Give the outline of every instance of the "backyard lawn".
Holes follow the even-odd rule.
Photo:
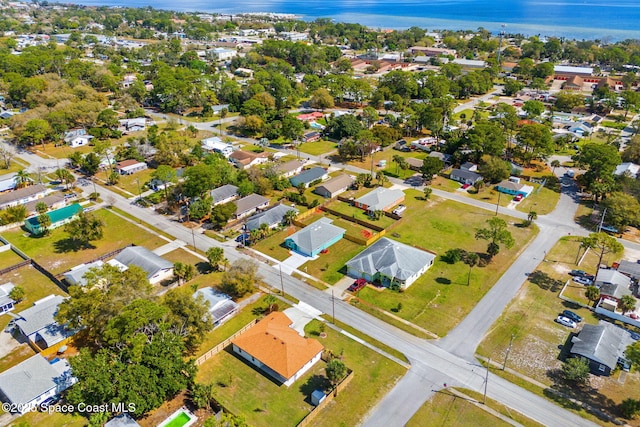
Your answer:
[[[513,218],[505,217],[516,244],[512,249],[503,248],[497,256],[486,266],[472,268],[469,287],[466,285],[470,267],[463,263],[447,264],[439,258],[449,249],[458,248],[484,255],[487,247],[487,241],[475,239],[475,230],[486,226],[486,221],[494,216],[492,213],[483,211],[458,203],[433,197],[428,201],[424,200],[420,191],[407,189],[407,197],[405,201],[407,208],[402,220],[388,230],[386,236],[404,243],[429,250],[438,254],[433,266],[403,293],[388,291],[380,292],[366,287],[359,294],[360,298],[384,310],[397,309],[399,302],[402,307],[395,314],[420,326],[442,337],[463,318],[464,318],[509,266],[511,262],[537,232],[536,227],[524,228],[513,226]]]
[[[397,221],[394,219],[383,215],[380,219],[376,220],[370,218],[366,211],[351,205],[346,202],[336,200],[333,202],[328,204],[326,207],[335,211],[366,222],[375,225],[379,227],[386,228],[395,223]]]
[[[299,145],[298,148],[301,153],[305,153],[317,156],[332,152],[337,148],[337,144],[331,141],[323,140],[320,140],[312,142],[307,142]]]
[[[93,242],[94,248],[79,250],[74,250],[62,228],[52,229],[49,235],[41,237],[33,237],[22,229],[8,231],[2,234],[6,239],[35,260],[48,270],[54,274],[61,273],[78,264],[89,261],[105,253],[133,244],[143,246],[150,250],[154,249],[165,244],[166,241],[117,216],[105,208],[92,212],[95,216],[105,223],[103,239]]]
[[[334,284],[345,276],[343,268],[346,262],[364,249],[364,247],[348,240],[343,238],[329,248],[327,253],[319,254],[317,259],[309,261],[297,269],[303,271],[314,277],[316,277],[330,284]]]
[[[325,362],[321,361],[289,388],[277,384],[268,377],[228,351],[224,351],[202,364],[196,381],[215,384],[217,399],[232,412],[245,417],[249,425],[260,426],[294,426],[313,409],[308,400],[310,393],[323,384]],[[347,367],[356,371],[353,379],[337,397],[334,402],[313,421],[314,426],[356,425],[364,415],[388,390],[405,372],[404,368],[332,329],[326,328],[327,338],[319,338],[319,321],[314,321],[306,327],[307,336],[317,339],[328,349],[342,356]]]
[[[0,253],[0,269],[6,268],[24,261],[24,259],[17,255],[14,251],[10,250],[5,251]]]

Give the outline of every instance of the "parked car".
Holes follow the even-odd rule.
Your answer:
[[[461,188],[461,189],[465,190],[469,188],[470,186],[471,188],[471,184],[465,183],[467,184],[463,184]]]
[[[250,243],[250,234],[246,233],[243,233],[236,237],[235,241],[242,244],[249,245]]]
[[[573,277],[573,281],[577,283],[581,284],[585,286],[591,286],[593,283],[593,281],[585,277],[581,277],[577,276],[579,277]]]
[[[591,274],[589,274],[582,270],[570,270],[572,271],[568,274],[575,277],[581,277],[586,278],[590,280],[594,280],[595,276]]]
[[[562,316],[566,317],[573,321],[577,323],[579,323],[582,321],[582,317],[575,313],[575,312],[569,310],[565,310],[562,312]]]
[[[576,328],[577,324],[572,320],[564,316],[558,316],[555,321],[560,324],[567,327],[572,328]]]
[[[349,286],[348,291],[352,292],[356,292],[365,287],[367,283],[366,279],[360,278],[355,280],[353,284]]]
[[[602,225],[601,228],[602,231],[609,233],[615,234],[619,234],[619,232],[618,228],[612,226],[606,225]]]
[[[402,204],[401,204],[392,211],[392,213],[395,215],[400,215],[406,210],[406,206]]]
[[[514,201],[518,202],[522,200],[523,199],[523,195],[522,194],[518,194],[514,197]]]

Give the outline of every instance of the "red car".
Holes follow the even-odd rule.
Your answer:
[[[469,183],[462,185],[461,189],[465,190],[471,186],[471,184],[467,184]]]
[[[352,285],[351,284],[347,290],[352,292],[356,292],[360,290],[364,287],[366,286],[367,282],[365,279],[359,278],[361,279],[357,279]]]
[[[522,200],[523,199],[523,195],[521,194],[519,194],[514,197],[514,201],[518,202]]]

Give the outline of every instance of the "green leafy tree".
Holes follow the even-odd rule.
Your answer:
[[[541,101],[533,100],[528,100],[524,102],[522,109],[526,112],[528,118],[536,118],[540,116],[544,113],[545,109],[544,105]]]
[[[423,191],[423,197],[425,201],[430,199],[431,196],[433,192],[432,188],[428,187],[425,187]]]
[[[32,119],[25,123],[23,132],[20,139],[23,143],[36,145],[41,143],[44,150],[44,144],[46,140],[50,135],[52,130],[50,124],[46,120],[42,119]]]
[[[60,168],[61,169],[57,169],[54,173],[56,177],[57,178],[64,183],[67,190],[69,189],[69,185],[74,183],[75,181],[75,177],[69,170]]]
[[[23,300],[26,294],[25,289],[21,286],[15,286],[9,293],[9,298],[10,298],[17,302]]]
[[[30,183],[31,180],[30,175],[26,169],[22,169],[15,173],[16,174],[14,180],[15,178],[17,188],[22,188],[26,186]]]
[[[601,204],[606,210],[606,218],[608,223],[616,227],[620,230],[624,230],[629,225],[637,225],[640,221],[640,204],[634,196],[621,192],[613,192],[604,199]]]
[[[559,160],[555,159],[553,160],[552,160],[550,164],[552,168],[552,174],[555,174],[555,170],[556,168],[561,166],[561,164]]]
[[[487,252],[491,258],[498,254],[500,250],[500,244],[503,244],[507,248],[511,248],[515,242],[514,238],[508,230],[506,221],[497,217],[487,220],[487,228],[477,229],[475,234],[475,238],[489,241]]]
[[[189,391],[191,402],[199,409],[209,409],[215,401],[215,390],[212,384],[208,384],[194,383],[189,387]]]
[[[210,219],[216,226],[221,227],[225,225],[233,216],[237,208],[236,204],[232,202],[229,203],[216,205],[211,210],[211,214]]]
[[[184,282],[191,280],[195,275],[196,271],[194,266],[190,264],[179,262],[174,263],[174,274],[178,279],[180,286]]]
[[[478,265],[480,259],[478,254],[474,252],[470,253],[469,252],[465,258],[465,263],[470,266],[469,267],[467,286],[471,285],[470,284],[470,279],[472,268],[477,265]]]
[[[533,159],[537,158],[544,157],[552,153],[554,149],[554,144],[551,132],[546,126],[536,123],[531,124],[526,124],[522,126],[516,137],[520,148],[520,156],[528,165]]]
[[[35,206],[35,209],[38,214],[43,214],[47,212],[48,210],[48,206],[46,203],[42,202],[37,202]]]
[[[501,158],[493,156],[484,156],[481,164],[479,168],[479,171],[483,178],[488,181],[495,184],[509,177],[511,173],[511,164],[507,161],[501,159]]]
[[[616,167],[621,163],[621,158],[618,150],[615,146],[597,143],[589,143],[582,146],[581,150],[572,157],[578,166],[589,168],[583,177],[585,185],[597,198],[609,192],[613,185],[613,180],[612,175]]]
[[[588,248],[594,250],[599,257],[596,275],[598,274],[604,255],[612,253],[615,254],[621,253],[624,249],[623,245],[620,243],[613,237],[603,232],[592,233],[588,236],[581,239],[581,243],[584,248]]]
[[[267,294],[264,298],[264,302],[268,305],[267,312],[270,313],[274,311],[274,307],[277,303],[277,298],[272,294]]]
[[[257,285],[257,283],[260,279],[257,272],[258,270],[258,266],[254,261],[246,260],[236,260],[224,274],[220,286],[222,291],[233,296],[241,297],[253,291]]]
[[[171,325],[173,325],[173,330],[181,336],[188,352],[194,352],[203,341],[206,334],[213,329],[213,319],[209,311],[209,306],[202,296],[195,298],[190,287],[183,287],[181,288],[173,288],[164,294],[161,300],[161,304],[169,309],[170,313],[166,318]]]
[[[622,296],[618,306],[623,313],[628,313],[626,312],[634,311],[636,307],[637,301],[633,296],[629,295],[625,295],[623,296]]]
[[[88,176],[93,176],[99,170],[101,161],[100,157],[94,153],[89,153],[85,155],[82,161],[81,166],[82,171]]]
[[[84,248],[88,248],[92,247],[90,243],[92,241],[102,239],[104,224],[100,219],[89,213],[80,212],[77,218],[64,226],[64,231],[69,234],[69,238],[77,247]]]
[[[220,265],[224,258],[224,249],[215,246],[208,249],[206,253],[207,258],[209,263],[214,270],[219,270]]]
[[[332,358],[326,365],[325,370],[327,378],[333,386],[337,385],[347,374],[347,369],[344,363],[340,360],[336,358]]]
[[[313,92],[309,101],[309,105],[313,108],[322,110],[329,109],[334,107],[334,99],[327,89],[323,88],[319,88]]]
[[[212,199],[208,196],[191,203],[189,206],[189,213],[190,219],[199,221],[204,219],[211,214],[212,206]]]
[[[632,398],[628,398],[623,400],[619,407],[620,409],[620,413],[627,419],[634,419],[640,412],[640,401]]]
[[[585,291],[585,294],[586,298],[594,303],[600,300],[600,290],[598,287],[594,286],[588,286]]]
[[[444,162],[438,158],[432,157],[427,157],[423,160],[423,164],[420,170],[422,177],[426,180],[430,182],[434,175],[438,174],[444,167]]]
[[[177,176],[175,169],[170,166],[166,165],[159,165],[157,169],[151,174],[152,178],[156,179],[162,182],[164,188],[165,200],[168,200],[168,184],[176,182]]]
[[[45,234],[46,236],[49,232],[49,228],[52,224],[50,216],[45,213],[37,216],[37,221],[39,226],[40,234]]]
[[[586,383],[589,377],[589,364],[586,358],[582,357],[571,357],[563,364],[562,369],[565,379],[572,382],[580,384]]]

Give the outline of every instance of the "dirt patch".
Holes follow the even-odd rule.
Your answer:
[[[559,263],[554,263],[553,266],[553,270],[558,273],[561,274],[566,274],[570,272],[571,270],[571,268]]]
[[[547,371],[561,368],[561,362],[557,360],[558,352],[557,348],[551,345],[546,341],[534,336],[526,336],[524,345],[514,348],[509,357],[508,365],[514,369],[541,382],[548,383]],[[501,357],[505,357],[506,349],[502,352]],[[561,341],[561,337],[559,337],[559,342]]]

